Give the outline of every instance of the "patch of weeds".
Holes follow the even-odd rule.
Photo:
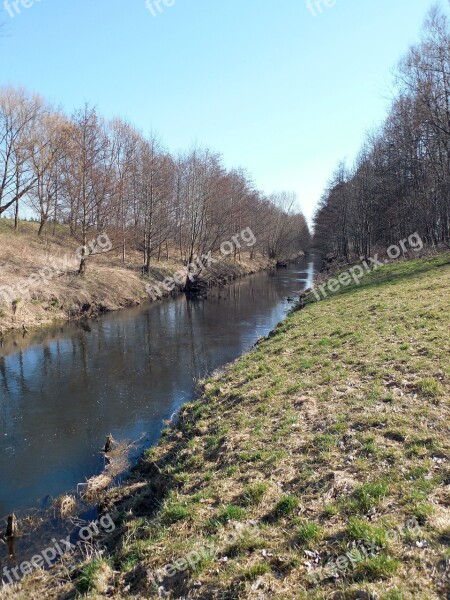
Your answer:
[[[192,508],[179,503],[174,503],[164,508],[161,515],[161,519],[164,524],[169,525],[181,521],[185,520],[191,517],[193,512]]]
[[[123,549],[118,558],[120,563],[120,568],[122,572],[126,573],[130,571],[143,560],[145,556],[145,551],[154,543],[152,539],[148,540],[140,540],[134,543],[130,546],[125,549]]]
[[[417,465],[412,468],[405,474],[405,478],[412,480],[416,480],[422,478],[429,473],[429,468],[426,467],[421,465]]]
[[[420,526],[424,526],[429,518],[434,512],[434,506],[426,502],[420,502],[413,508],[412,514],[417,520]]]
[[[203,475],[203,481],[208,482],[212,480],[213,480],[215,475],[213,471],[209,470],[210,471],[206,471]]]
[[[406,451],[406,456],[409,458],[424,458],[428,455],[427,451],[424,447],[417,444],[411,444]]]
[[[239,468],[235,465],[231,465],[225,469],[225,474],[229,477],[230,477],[236,474],[239,470]]]
[[[254,506],[260,504],[268,489],[268,484],[261,482],[257,482],[249,485],[245,487],[241,497],[241,504],[245,506]]]
[[[197,454],[192,456],[187,459],[185,465],[185,469],[188,469],[193,471],[197,471],[201,469],[204,464],[204,460],[202,456],[199,454]]]
[[[399,589],[395,588],[395,589],[390,590],[381,596],[381,600],[404,600],[404,596],[403,594]]]
[[[211,517],[206,524],[207,531],[214,531],[231,521],[239,521],[243,520],[246,516],[246,512],[241,506],[233,505],[228,505],[220,511],[218,515]]]
[[[207,437],[205,443],[206,449],[212,451],[218,449],[223,443],[225,439],[223,435],[219,434],[215,434]]]
[[[266,563],[259,563],[254,565],[253,565],[246,570],[242,573],[242,579],[249,581],[254,581],[259,577],[271,571],[270,566]]]
[[[286,495],[281,498],[277,503],[275,507],[273,512],[275,517],[287,516],[293,512],[297,509],[299,505],[299,501],[297,497],[290,495]]]
[[[378,506],[383,499],[388,493],[389,489],[387,485],[381,482],[377,482],[373,483],[366,483],[356,488],[352,494],[351,507],[365,514]]]
[[[97,577],[101,569],[105,566],[105,562],[102,560],[96,559],[92,560],[82,567],[81,572],[76,582],[76,588],[78,592],[82,594],[86,594],[96,589]]]
[[[400,565],[400,561],[389,556],[383,553],[369,557],[363,561],[359,562],[356,567],[354,576],[356,580],[362,580],[373,581],[390,578],[396,573]]]
[[[262,460],[263,452],[259,450],[254,450],[256,451],[245,451],[240,453],[238,457],[239,461],[244,463],[253,462],[258,462]]]
[[[407,436],[405,435],[407,434],[402,431],[397,429],[396,430],[392,429],[385,432],[384,436],[388,439],[389,439],[393,441],[401,443],[405,441]]]
[[[386,532],[383,527],[370,524],[363,520],[353,516],[350,520],[346,530],[347,537],[352,541],[361,541],[375,544],[380,547],[384,547],[386,544]]]
[[[225,554],[228,556],[235,557],[249,553],[251,553],[258,549],[267,547],[267,541],[256,537],[250,533],[247,532],[242,536],[234,543],[225,550]]]
[[[322,538],[323,532],[321,526],[316,523],[312,521],[304,520],[300,520],[296,528],[296,532],[298,541],[301,545],[308,547],[317,542]]]
[[[364,453],[368,454],[369,455],[377,455],[379,452],[376,442],[376,437],[371,435],[363,439],[362,442]]]
[[[378,401],[382,398],[384,394],[384,390],[383,389],[379,383],[375,383],[372,387],[367,397],[368,401],[368,402],[373,403]]]
[[[435,452],[439,451],[441,446],[437,440],[433,438],[427,437],[429,438],[423,438],[415,437],[406,445],[417,446],[421,446],[425,448],[431,452]]]
[[[334,434],[342,434],[348,429],[348,425],[345,420],[346,419],[340,419],[335,423],[331,426],[330,431]]]
[[[297,364],[296,366],[300,372],[306,371],[315,365],[315,360],[310,358],[302,358]]]
[[[336,446],[336,437],[330,434],[317,434],[313,440],[313,444],[316,449],[321,452],[328,452]]]
[[[427,397],[434,398],[438,397],[442,392],[442,387],[440,383],[435,380],[431,378],[425,378],[418,382],[417,382],[416,386],[423,395]]]
[[[185,472],[180,472],[182,473],[176,473],[174,476],[174,481],[182,485],[184,485],[189,481],[190,477],[190,475],[189,474]]]
[[[323,516],[327,518],[330,518],[337,515],[340,511],[338,505],[329,503],[324,506],[323,511]]]
[[[215,562],[214,556],[205,556],[202,552],[200,558],[198,558],[193,567],[189,569],[193,576],[198,576],[207,569],[211,567]]]
[[[267,403],[262,403],[258,405],[255,410],[255,414],[259,414],[266,415],[270,413],[270,405]]]

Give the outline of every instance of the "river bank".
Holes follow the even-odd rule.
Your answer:
[[[77,245],[69,236],[65,227],[58,225],[54,233],[38,237],[36,233],[38,224],[22,222],[19,233],[14,233],[6,220],[0,220],[0,337],[11,331],[36,329],[53,323],[94,317],[100,314],[117,311],[178,293],[180,288],[176,284],[172,292],[161,286],[161,281],[173,279],[183,266],[181,262],[173,259],[156,261],[151,267],[148,276],[142,276],[141,269],[142,258],[138,252],[128,252],[125,265],[121,259],[120,252],[99,254],[88,260],[86,273],[82,278],[76,273],[80,261],[76,257]],[[210,287],[225,284],[230,281],[274,267],[276,262],[258,255],[250,258],[250,252],[241,252],[240,261],[215,254],[213,264],[208,264],[197,279],[201,284]],[[148,289],[158,288],[158,296],[148,293]]]
[[[15,588],[4,588],[3,597],[59,598],[77,591],[98,598],[170,597],[175,598],[360,598],[437,600],[449,593],[447,554],[450,532],[450,511],[448,503],[450,444],[449,440],[450,352],[448,335],[450,254],[438,257],[396,263],[366,275],[360,286],[348,286],[346,291],[295,311],[252,351],[204,383],[200,400],[183,407],[178,423],[166,430],[159,444],[147,452],[128,484],[110,492],[102,501],[102,511],[114,518],[115,531],[103,539],[104,553],[88,560],[32,576]]]
[[[2,395],[0,450],[0,475],[8,484],[0,487],[0,518],[17,511],[48,506],[48,498],[70,492],[104,469],[104,460],[101,451],[109,434],[121,442],[132,443],[145,435],[140,448],[146,448],[157,442],[164,424],[184,403],[196,397],[197,382],[247,352],[259,338],[266,336],[286,314],[293,304],[288,300],[311,286],[319,261],[312,256],[289,264],[286,269],[273,269],[237,279],[225,285],[211,288],[206,296],[191,297],[181,294],[160,302],[144,302],[139,306],[102,315],[93,319],[54,324],[24,334],[20,331],[3,336],[1,343],[0,376]]]

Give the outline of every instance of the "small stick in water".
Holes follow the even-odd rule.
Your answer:
[[[13,514],[8,517],[7,521],[6,536],[8,538],[14,538],[17,532],[17,521],[16,516]]]

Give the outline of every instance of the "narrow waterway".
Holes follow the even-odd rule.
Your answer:
[[[65,324],[25,337],[6,338],[0,348],[0,518],[15,510],[45,505],[50,499],[72,489],[103,468],[103,458],[100,451],[108,434],[119,440],[136,440],[145,434],[145,444],[150,445],[158,439],[165,420],[195,394],[195,381],[236,358],[253,345],[259,337],[267,334],[284,316],[290,306],[287,298],[310,286],[319,260],[310,256],[279,270],[247,277],[220,289],[212,290],[207,299],[192,301],[183,296],[104,316],[90,322]]]

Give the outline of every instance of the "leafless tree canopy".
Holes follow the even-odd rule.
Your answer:
[[[377,133],[368,137],[353,167],[349,169],[340,163],[319,205],[315,217],[315,244],[325,252],[349,259],[352,254],[369,256],[375,245],[389,245],[417,231],[429,245],[449,244],[450,208],[450,39],[449,20],[445,13],[434,7],[428,16],[420,43],[411,48],[399,66],[397,74],[397,94],[385,123]]]
[[[59,222],[67,225],[73,237],[85,248],[91,235],[106,231],[120,250],[123,262],[127,263],[127,252],[139,250],[142,255],[143,270],[148,272],[152,261],[171,256],[190,263],[196,255],[217,251],[222,243],[247,227],[251,228],[257,239],[257,245],[252,249],[275,259],[284,259],[305,248],[309,242],[309,231],[303,215],[297,210],[295,196],[282,193],[267,197],[256,189],[244,170],[225,170],[221,156],[207,149],[195,148],[179,156],[172,156],[156,136],[145,137],[132,125],[121,120],[105,121],[93,107],[85,106],[70,117],[51,106],[43,99],[23,89],[0,87],[0,215],[13,214],[17,228],[21,205],[27,205],[39,219],[39,235]],[[87,256],[81,257],[80,274],[85,272]],[[234,258],[239,261],[239,247]]]

